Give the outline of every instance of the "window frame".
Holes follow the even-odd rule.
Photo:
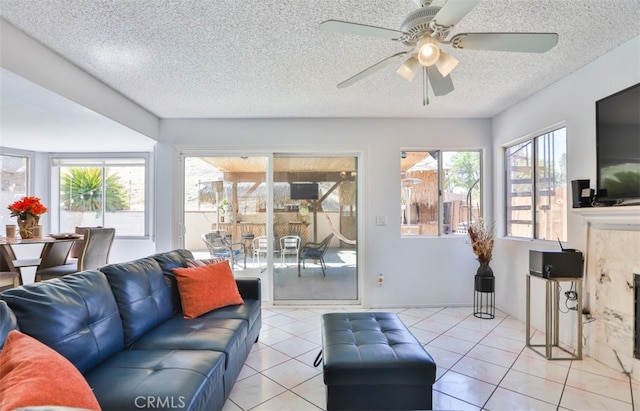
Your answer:
[[[538,163],[540,156],[538,151],[539,143],[539,139],[543,138],[560,130],[564,130],[565,146],[564,152],[565,156],[564,172],[565,178],[565,194],[564,203],[567,204],[569,200],[567,173],[568,167],[566,161],[566,157],[568,153],[568,132],[566,123],[562,122],[547,127],[527,135],[519,139],[506,144],[502,146],[503,178],[503,190],[502,195],[504,207],[504,230],[503,234],[505,238],[510,239],[524,240],[547,241],[555,242],[559,240],[554,238],[541,238],[538,225],[538,199],[540,196],[538,178],[540,170]],[[510,233],[510,218],[509,205],[510,197],[508,193],[510,189],[509,180],[509,161],[507,154],[509,149],[525,143],[529,144],[532,149],[531,161],[532,167],[531,174],[532,186],[531,223],[531,236],[514,235]],[[565,237],[559,239],[562,241],[567,241],[568,209],[564,214],[563,221],[564,226],[563,230]],[[546,168],[550,164],[545,164]]]
[[[402,233],[402,224],[401,222],[400,238],[458,238],[464,236],[455,234],[455,229],[451,227],[449,233],[445,233],[445,209],[444,211],[446,177],[444,159],[446,153],[477,153],[478,157],[478,167],[480,188],[479,199],[479,214],[483,219],[485,214],[484,193],[485,182],[484,175],[484,160],[485,148],[480,148],[414,148],[408,149],[400,148],[401,160],[406,153],[415,152],[421,152],[438,153],[436,161],[437,165],[436,175],[437,191],[437,233],[433,234],[418,234]],[[402,182],[400,182],[400,206],[402,206],[403,190]],[[401,169],[400,174],[401,179],[404,173]]]
[[[152,223],[155,213],[155,203],[151,200],[155,197],[154,176],[155,158],[154,153],[146,152],[129,152],[125,153],[57,153],[49,155],[49,161],[51,173],[51,226],[53,231],[55,226],[60,232],[60,166],[75,166],[82,167],[91,166],[92,161],[97,166],[102,166],[117,165],[116,160],[124,161],[136,159],[140,159],[144,160],[145,189],[144,200],[144,232],[139,235],[119,235],[116,229],[116,237],[120,239],[148,239],[152,237]],[[98,164],[101,162],[105,164]]]
[[[26,161],[25,196],[29,196],[34,195],[35,179],[35,152],[31,151],[8,148],[9,147],[0,147],[0,155],[10,157],[24,158]],[[11,203],[7,203],[4,210],[6,210],[7,221],[2,223],[2,227],[9,223],[8,219],[15,217],[9,217],[10,214],[6,207]],[[0,216],[0,220],[4,220],[4,215]]]

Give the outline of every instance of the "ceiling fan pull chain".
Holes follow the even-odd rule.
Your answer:
[[[427,106],[429,104],[428,89],[428,78],[427,71],[426,67],[423,67],[423,106]]]

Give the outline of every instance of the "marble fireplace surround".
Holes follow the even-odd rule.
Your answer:
[[[640,381],[640,359],[634,358],[635,290],[634,274],[640,274],[640,206],[623,206],[621,207],[602,207],[573,209],[574,213],[583,217],[585,222],[586,248],[587,249],[585,287],[586,297],[583,302],[596,320],[584,325],[585,354],[609,366],[615,370],[630,372],[633,379]]]

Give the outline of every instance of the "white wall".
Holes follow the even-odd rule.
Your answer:
[[[473,277],[477,268],[477,263],[466,238],[400,238],[399,200],[400,196],[400,151],[408,150],[472,148],[485,149],[485,172],[489,174],[492,167],[490,144],[490,120],[464,119],[299,119],[161,120],[160,146],[173,147],[179,152],[192,152],[202,150],[241,155],[295,152],[323,154],[352,154],[360,156],[359,182],[361,199],[360,268],[363,274],[365,303],[373,307],[456,305],[471,305],[473,300]],[[179,178],[178,155],[172,158],[172,190],[158,190],[158,221],[164,221],[179,208],[179,190],[175,189]],[[178,245],[176,218],[171,228],[158,226],[158,247],[168,249]],[[486,184],[486,210],[492,214],[491,194],[493,185],[489,180]],[[375,226],[376,215],[387,215],[388,226]],[[376,280],[379,273],[384,274],[384,287],[377,287]],[[166,179],[158,177],[162,187],[166,186]],[[173,235],[171,245],[167,241],[165,235]],[[158,164],[169,165],[159,158]]]
[[[472,301],[473,277],[477,264],[465,238],[400,238],[398,216],[399,178],[399,154],[400,150],[475,148],[485,149],[485,175],[494,177],[485,179],[485,210],[497,219],[499,232],[503,231],[501,145],[552,124],[565,121],[568,129],[568,179],[588,178],[595,181],[595,101],[640,81],[640,39],[636,38],[562,80],[490,120],[473,119],[277,119],[191,120],[160,120],[159,130],[154,116],[127,101],[121,96],[7,25],[2,23],[2,66],[161,141],[156,147],[156,181],[155,252],[177,247],[180,192],[179,154],[181,150],[217,150],[227,153],[240,152],[245,154],[276,152],[353,153],[361,157],[361,256],[366,302],[372,306],[388,306],[460,304],[469,305]],[[498,239],[492,265],[497,278],[497,308],[524,319],[524,283],[528,262],[528,250],[532,248],[555,248],[556,244]],[[114,260],[121,261],[148,253],[149,242],[140,247],[129,243],[117,243],[113,249]],[[569,213],[569,246],[583,249],[585,244],[584,227],[580,218]],[[376,215],[386,215],[390,224],[382,227],[374,225]],[[375,285],[378,272],[385,275],[384,287],[380,288]]]
[[[502,146],[516,139],[557,123],[564,122],[567,128],[568,152],[567,157],[568,181],[579,179],[590,179],[592,189],[596,184],[596,156],[595,101],[640,82],[640,35],[603,56],[567,77],[496,116],[492,120],[494,153],[495,159],[494,178],[496,182],[494,200],[499,215],[497,232],[504,233],[504,204],[502,197],[504,186],[502,160]],[[503,310],[521,320],[525,319],[525,281],[528,270],[528,250],[533,249],[558,249],[557,243],[551,242],[498,239],[492,267],[497,276],[496,302]],[[582,218],[568,210],[568,247],[586,251],[586,227]],[[543,327],[543,315],[535,315],[532,324],[539,329]],[[543,304],[544,295],[539,295],[539,305]]]

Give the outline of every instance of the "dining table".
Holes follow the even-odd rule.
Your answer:
[[[63,242],[69,242],[69,250],[74,241],[83,241],[84,236],[80,234],[71,233],[51,234],[40,238],[26,239],[14,238],[16,239],[8,239],[5,237],[0,237],[0,271],[19,272],[22,284],[34,281],[26,281],[25,274],[32,272],[35,280],[35,273],[40,265],[48,266],[47,262],[41,257],[51,255],[47,251],[53,244]]]

